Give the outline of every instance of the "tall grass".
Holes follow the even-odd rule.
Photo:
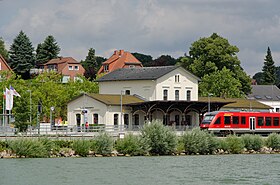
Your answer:
[[[257,151],[261,149],[264,143],[263,140],[260,135],[244,134],[246,135],[242,135],[241,137],[242,141],[243,139],[244,147],[249,150],[253,150]]]
[[[231,135],[227,136],[225,140],[226,148],[225,148],[229,153],[233,154],[237,154],[241,153],[245,146],[245,145],[242,139],[237,137],[236,135]]]
[[[21,157],[26,156],[24,157],[37,158],[48,157],[48,152],[46,148],[42,142],[37,139],[29,139],[22,138],[18,139],[10,141],[8,145],[9,147],[12,151],[14,153],[18,156]]]
[[[191,131],[187,132],[184,133],[183,137],[183,141],[185,149],[185,152],[188,154],[211,154],[216,150],[218,146],[218,142],[216,138],[211,134],[205,131],[200,130],[199,128],[196,128]]]
[[[115,148],[119,153],[132,155],[133,156],[142,155],[146,153],[145,146],[143,143],[143,139],[141,137],[130,134],[127,134],[123,139],[119,139],[116,141]]]
[[[111,154],[112,150],[113,150],[114,142],[113,138],[112,137],[108,135],[109,134],[105,132],[101,132],[95,139],[93,144],[92,147],[92,149],[96,152],[94,153],[105,155]]]
[[[78,139],[80,140],[75,140],[74,139],[72,148],[75,152],[75,154],[77,154],[83,157],[86,157],[89,153],[91,145],[91,144],[89,140],[82,139]]]
[[[280,135],[275,133],[273,133],[269,135],[266,140],[266,146],[271,148],[274,149],[280,149]]]
[[[155,120],[148,124],[145,124],[143,128],[141,130],[141,135],[144,140],[143,142],[146,144],[146,148],[147,148],[150,154],[155,155],[153,154],[160,155],[165,155],[174,153],[176,151],[177,141],[176,133],[170,128],[163,125],[159,120]]]

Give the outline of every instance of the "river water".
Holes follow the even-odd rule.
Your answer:
[[[237,184],[241,184],[280,185],[280,155],[276,154],[264,155],[259,154],[257,155],[217,155],[195,156],[170,156],[148,157],[103,157],[81,158],[56,158],[34,159],[0,159],[0,185],[112,185],[168,185],[179,185],[192,184],[196,185]]]

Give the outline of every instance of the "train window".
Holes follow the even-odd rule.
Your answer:
[[[224,116],[224,124],[226,125],[231,124],[231,117],[229,116]]]
[[[215,122],[214,124],[220,124],[221,122],[221,117],[218,117]]]
[[[265,125],[267,126],[271,126],[271,117],[266,117],[265,120]]]
[[[245,125],[246,123],[246,117],[242,116],[241,119],[241,124]]]
[[[273,126],[279,126],[279,117],[274,117],[273,120]]]
[[[239,116],[233,116],[233,124],[239,124]]]
[[[264,118],[262,117],[258,117],[257,120],[258,121],[257,125],[259,126],[263,126],[264,124]]]

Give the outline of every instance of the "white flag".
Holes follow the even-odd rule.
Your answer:
[[[7,87],[5,92],[6,102],[6,110],[12,110],[13,106],[13,95],[9,89]]]
[[[12,94],[12,95],[16,96],[21,97],[19,93],[11,86],[10,85],[10,90]]]

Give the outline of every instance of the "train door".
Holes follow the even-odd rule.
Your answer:
[[[255,122],[255,117],[250,117],[249,120],[250,131],[251,129],[252,131],[255,130],[256,120]]]

